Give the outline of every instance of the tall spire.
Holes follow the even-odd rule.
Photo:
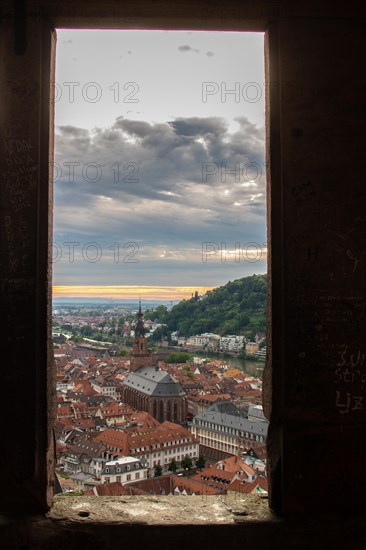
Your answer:
[[[134,330],[134,337],[131,356],[130,357],[130,370],[132,371],[136,370],[139,366],[152,366],[152,358],[148,350],[147,340],[145,335],[146,331],[144,325],[142,309],[141,304],[141,300],[140,298],[138,311],[136,317],[136,322]]]
[[[143,315],[141,307],[141,300],[139,300],[139,309],[137,315],[137,320],[135,330],[135,338],[141,338],[145,336],[145,329],[143,319]]]

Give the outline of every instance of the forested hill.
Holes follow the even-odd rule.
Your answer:
[[[222,335],[237,334],[253,335],[257,332],[265,332],[266,324],[267,275],[254,275],[229,282],[223,286],[207,292],[204,296],[195,296],[188,300],[181,301],[169,311],[165,306],[159,306],[155,309],[145,311],[145,318],[167,324],[169,332],[178,330],[180,336],[187,336],[210,332]],[[154,340],[167,332],[157,329],[154,334]]]

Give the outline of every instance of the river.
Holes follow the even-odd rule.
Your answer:
[[[249,359],[245,359],[233,356],[226,356],[213,354],[210,354],[206,357],[209,358],[219,359],[225,361],[230,368],[240,369],[252,376],[262,379],[265,362],[263,361],[254,361]]]
[[[222,357],[218,357],[222,359],[232,368],[242,369],[245,372],[252,376],[262,379],[265,362],[263,361],[260,362],[247,359],[244,359],[236,357]]]

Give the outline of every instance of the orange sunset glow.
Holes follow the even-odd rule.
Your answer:
[[[192,294],[197,291],[201,295],[216,287],[190,287],[168,286],[134,286],[53,286],[53,297],[58,298],[62,297],[69,298],[79,297],[88,298],[129,299],[165,300],[179,300],[191,298]]]

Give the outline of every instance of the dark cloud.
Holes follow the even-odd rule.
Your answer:
[[[218,117],[202,118],[194,117],[186,119],[178,118],[168,124],[174,128],[176,134],[190,137],[194,136],[198,137],[211,135],[216,137],[221,136],[227,132],[228,126],[227,122],[223,119]]]
[[[265,238],[265,200],[264,131],[244,117],[236,118],[237,130],[230,134],[227,121],[219,117],[193,118],[178,118],[166,123],[152,123],[127,119],[120,116],[110,128],[95,128],[91,131],[71,126],[58,127],[56,135],[56,164],[57,180],[55,184],[55,240],[63,242],[73,239],[82,243],[97,240],[106,250],[114,243],[136,242],[144,253],[144,269],[153,269],[156,284],[160,265],[160,284],[169,284],[165,278],[168,264],[172,284],[189,284],[184,275],[199,270],[202,241],[226,242],[229,249],[236,242],[263,242]],[[118,273],[116,265],[99,262],[94,276],[100,284],[115,284]],[[69,269],[73,269],[71,277],[75,285],[80,274],[74,265],[62,265],[62,278]],[[142,263],[129,265],[128,277],[140,276]],[[107,274],[108,269],[116,270],[111,283],[102,280],[103,264]],[[218,284],[212,280],[206,280],[206,276],[192,284]],[[92,283],[89,279],[91,267],[84,262],[78,267],[87,268],[86,281]],[[227,267],[217,266],[207,273],[216,274]],[[61,268],[60,261],[55,267],[57,278]],[[239,168],[236,176],[229,171]],[[145,284],[148,277],[145,272]]]
[[[210,51],[209,50],[206,54],[206,56],[211,57],[215,55],[214,52]]]
[[[187,52],[191,51],[195,53],[199,53],[201,51],[193,48],[188,45],[183,45],[178,47],[178,50],[182,52]]]

